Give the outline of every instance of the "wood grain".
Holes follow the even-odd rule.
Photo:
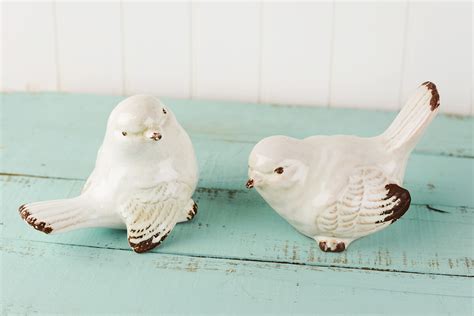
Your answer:
[[[254,144],[264,137],[276,134],[285,134],[296,137],[304,137],[316,134],[354,134],[362,136],[372,136],[381,132],[395,116],[395,113],[352,110],[273,106],[265,106],[237,103],[164,100],[175,113],[192,138],[195,146],[201,172],[200,183],[202,187],[229,189],[242,189],[247,177],[247,158]],[[78,95],[44,94],[9,94],[4,96],[4,115],[13,119],[5,120],[3,144],[5,148],[0,172],[55,177],[85,179],[93,169],[97,151],[101,143],[108,115],[121,98],[117,97]],[[444,116],[440,115],[433,123],[410,159],[405,181],[415,203],[474,207],[472,172],[474,167],[472,161],[472,133],[473,119]],[[27,117],[21,113],[31,113]]]
[[[3,284],[8,284],[8,290],[3,293],[3,314],[57,313],[62,314],[184,314],[262,315],[315,314],[385,314],[392,315],[447,314],[466,315],[470,313],[472,305],[472,279],[445,276],[415,275],[402,273],[339,269],[274,263],[158,254],[137,255],[130,252],[92,247],[79,247],[36,242],[26,242],[7,239],[2,243],[1,250],[4,271],[16,271],[16,273],[3,273]]]
[[[340,254],[327,254],[320,251],[316,242],[298,233],[272,210],[254,191],[242,190],[229,190],[200,187],[195,194],[195,199],[199,205],[199,213],[192,222],[178,225],[163,245],[155,251],[161,253],[265,261],[302,264],[316,266],[332,266],[362,269],[412,272],[447,275],[470,275],[474,264],[474,259],[470,251],[473,247],[472,229],[474,217],[474,209],[462,207],[450,207],[433,205],[437,210],[428,209],[426,205],[413,205],[405,216],[385,230],[362,239],[354,243],[349,250]],[[23,222],[17,212],[17,208],[24,203],[41,200],[78,196],[84,181],[22,177],[0,177],[0,188],[4,193],[5,227],[4,232],[9,238],[129,250],[125,231],[102,229],[89,229],[57,235],[46,235],[33,230]]]

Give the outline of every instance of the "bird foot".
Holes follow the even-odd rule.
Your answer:
[[[177,222],[180,223],[191,221],[197,214],[198,210],[198,205],[192,200],[190,200],[183,212],[180,216]]]
[[[345,250],[349,245],[352,241],[353,240],[326,238],[316,237],[315,239],[318,243],[321,250],[325,252],[341,252]]]
[[[146,240],[136,243],[132,242],[130,237],[128,238],[129,244],[136,253],[143,253],[151,250],[160,245],[166,238],[169,234],[169,232],[168,232],[160,237],[160,233],[158,233],[153,236],[152,236]]]
[[[318,243],[320,244],[319,245],[320,249],[325,252],[341,252],[345,250],[345,243],[343,242],[336,242],[338,243],[322,241]]]
[[[197,203],[194,202],[192,208],[188,211],[187,216],[188,217],[186,217],[188,221],[192,220],[195,216],[196,215],[198,210],[198,206]]]

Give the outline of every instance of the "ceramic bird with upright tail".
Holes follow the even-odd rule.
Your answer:
[[[85,184],[81,194],[77,197],[69,199],[30,203],[21,206],[19,210],[21,217],[34,228],[47,234],[63,232],[84,227],[96,227],[127,228],[129,245],[137,252],[145,252],[159,245],[168,235],[174,227],[176,223],[192,219],[197,211],[197,206],[191,197],[196,187],[198,176],[197,164],[193,147],[188,135],[177,121],[173,113],[156,98],[145,95],[136,95],[128,98],[118,104],[109,117],[104,141],[98,153],[95,168]]]
[[[254,147],[250,155],[247,188],[255,187],[258,192],[271,207],[301,233],[315,239],[322,251],[339,252],[345,250],[352,241],[383,229],[404,215],[410,205],[410,193],[402,187],[407,161],[411,152],[427,127],[438,112],[439,96],[436,86],[430,82],[425,82],[418,88],[386,131],[379,136],[368,138],[341,135],[333,136],[313,136],[301,140],[284,136],[274,136],[263,139]]]

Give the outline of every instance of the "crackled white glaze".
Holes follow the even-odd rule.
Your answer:
[[[136,252],[147,251],[159,244],[173,228],[177,222],[189,220],[196,214],[197,206],[191,198],[197,184],[198,174],[196,158],[192,144],[187,134],[177,121],[172,111],[156,98],[145,95],[137,95],[128,98],[118,104],[109,117],[104,141],[98,152],[95,168],[85,184],[80,196],[72,199],[31,203],[20,207],[21,216],[34,228],[47,233],[63,232],[83,227],[98,226],[116,228],[127,228],[129,242]]]
[[[424,131],[438,111],[439,97],[436,87],[433,83],[427,82],[420,86],[388,129],[381,135],[369,138],[342,135],[332,136],[313,136],[301,140],[284,136],[271,136],[260,141],[250,153],[247,188],[255,187],[258,192],[272,208],[300,232],[316,240],[323,251],[343,251],[354,240],[385,228],[403,215],[409,207],[410,197],[408,191],[402,188],[404,174],[409,155]]]

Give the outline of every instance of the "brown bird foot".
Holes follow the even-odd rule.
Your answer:
[[[354,239],[344,238],[331,237],[325,236],[315,236],[314,238],[315,240],[318,244],[320,249],[325,252],[341,252],[347,249],[348,247]]]
[[[345,250],[346,248],[346,246],[344,242],[340,241],[336,243],[335,242],[321,241],[320,240],[319,245],[320,249],[325,252],[341,252]]]
[[[194,202],[193,206],[192,206],[191,210],[188,211],[186,219],[189,221],[193,219],[196,215],[198,211],[198,207],[197,203]]]

